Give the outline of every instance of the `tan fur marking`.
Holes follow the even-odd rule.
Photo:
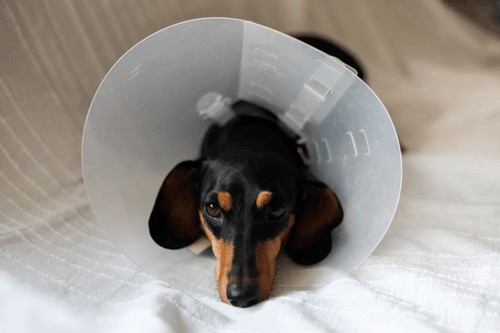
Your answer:
[[[276,260],[283,244],[288,237],[295,222],[295,215],[293,214],[289,218],[289,223],[286,230],[276,238],[262,242],[257,243],[255,250],[256,266],[260,291],[260,300],[264,300],[269,298],[271,291],[272,285],[276,272]]]
[[[272,197],[272,192],[268,191],[261,191],[258,195],[256,200],[256,204],[257,208],[261,209],[263,206],[269,203]]]
[[[232,197],[230,193],[228,192],[219,192],[217,197],[219,205],[224,211],[230,211],[232,206]]]
[[[221,300],[226,303],[230,303],[227,297],[227,286],[229,282],[229,275],[234,254],[234,249],[233,245],[223,240],[220,240],[216,238],[206,225],[206,223],[203,217],[201,212],[199,212],[202,228],[205,234],[210,241],[212,246],[212,250],[216,258],[217,262],[215,269],[215,275],[218,287],[218,290]]]

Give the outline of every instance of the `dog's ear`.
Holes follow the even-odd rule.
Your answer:
[[[152,211],[149,221],[149,227],[150,235],[157,244],[168,249],[178,249],[189,245],[198,239],[202,233],[198,215],[198,181],[201,165],[201,161],[185,161],[180,163],[168,174],[161,187]]]
[[[296,213],[295,223],[289,238],[286,250],[291,259],[297,263],[304,265],[311,265],[317,263],[325,258],[330,253],[332,244],[331,233],[332,229],[339,225],[343,218],[343,211],[340,203],[337,197],[331,189],[324,183],[314,180],[308,180],[303,183],[302,190],[302,194],[299,198]]]

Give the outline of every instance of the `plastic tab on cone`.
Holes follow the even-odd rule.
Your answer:
[[[360,263],[373,251],[385,234],[392,220],[398,203],[402,177],[401,155],[397,136],[390,118],[382,103],[366,84],[341,62],[289,36],[257,24],[236,19],[209,18],[183,22],[164,29],[144,39],[128,51],[109,71],[95,95],[86,120],[82,148],[83,173],[88,196],[97,219],[107,232],[110,238],[129,258],[146,271],[174,286],[200,294],[217,295],[213,271],[215,260],[209,251],[167,250],[156,245],[149,235],[148,220],[160,186],[168,172],[180,161],[197,158],[204,133],[213,122],[223,124],[231,117],[230,104],[243,99],[269,109],[305,140],[311,172],[335,191],[343,205],[345,216],[341,225],[333,231],[333,246],[330,255],[317,265],[305,267],[297,265],[284,255],[280,256],[274,290],[289,289],[307,289],[327,284],[344,275]]]

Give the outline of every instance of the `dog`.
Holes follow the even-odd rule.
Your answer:
[[[215,275],[221,300],[238,307],[247,307],[269,298],[276,271],[276,259],[283,247],[294,262],[304,265],[311,265],[319,262],[330,254],[332,244],[331,231],[340,224],[343,218],[342,206],[334,192],[324,183],[314,178],[299,151],[306,149],[297,142],[298,137],[289,133],[274,114],[263,108],[248,102],[240,101],[232,105],[233,118],[224,126],[212,125],[203,139],[200,159],[181,162],[170,171],[160,189],[149,220],[150,235],[157,244],[168,249],[178,249],[189,245],[203,235],[209,239],[216,261]]]

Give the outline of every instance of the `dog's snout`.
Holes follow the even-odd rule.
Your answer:
[[[229,301],[233,306],[242,307],[248,307],[257,303],[258,303],[260,296],[260,290],[258,284],[241,284],[233,283],[228,285],[227,290],[227,297]]]

